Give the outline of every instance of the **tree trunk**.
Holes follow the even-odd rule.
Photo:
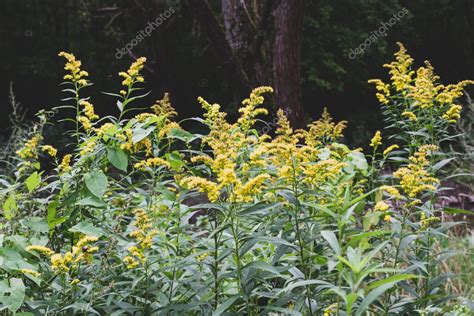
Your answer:
[[[237,56],[248,80],[248,88],[253,88],[257,86],[270,85],[272,75],[270,70],[271,66],[271,54],[269,54],[269,46],[270,42],[265,43],[263,37],[269,34],[273,30],[268,29],[269,23],[266,23],[271,12],[272,1],[232,0],[221,0],[222,11],[224,22],[225,36],[235,56]]]
[[[302,0],[281,0],[274,13],[275,19],[275,39],[273,51],[273,85],[275,92],[276,107],[284,109],[293,127],[303,127],[304,123],[301,102],[300,61],[301,34],[303,18],[303,4]]]

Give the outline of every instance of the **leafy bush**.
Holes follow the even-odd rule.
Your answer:
[[[69,153],[59,159],[56,149],[44,143],[40,128],[35,128],[18,153],[15,173],[2,175],[5,184],[1,192],[3,212],[0,240],[0,308],[11,313],[21,311],[33,314],[271,314],[311,315],[428,314],[468,309],[455,303],[456,297],[444,283],[455,276],[439,266],[456,254],[442,241],[454,223],[440,221],[441,214],[467,211],[440,209],[439,198],[441,169],[453,159],[440,151],[458,117],[459,106],[454,104],[466,82],[447,86],[436,85],[431,66],[411,71],[411,59],[402,46],[394,62],[389,65],[392,83],[375,82],[389,127],[398,143],[383,147],[381,133],[377,132],[371,143],[373,152],[368,156],[339,142],[347,122],[334,122],[327,111],[305,130],[293,130],[282,111],[277,112],[278,126],[273,137],[258,132],[258,117],[268,112],[263,108],[264,94],[273,92],[270,87],[255,88],[243,102],[238,121],[229,123],[219,105],[198,99],[205,112],[203,118],[193,119],[209,128],[207,135],[191,134],[174,121],[175,113],[167,94],[146,112],[130,116],[144,95],[142,70],[146,59],[141,57],[125,72],[121,72],[123,91],[108,94],[117,99],[118,117],[99,117],[83,90],[91,85],[81,63],[72,54],[60,53],[66,60],[65,93],[69,94],[61,111],[74,111]],[[45,173],[38,159],[45,156],[54,163],[54,170]],[[388,164],[397,171],[386,173]]]

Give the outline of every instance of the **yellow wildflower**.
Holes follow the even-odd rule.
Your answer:
[[[380,191],[386,192],[390,195],[394,197],[399,197],[401,196],[399,190],[394,187],[386,185],[384,185],[379,188]]]
[[[443,114],[442,118],[446,120],[450,123],[456,123],[461,116],[460,114],[462,109],[462,106],[453,104],[446,112],[447,113]]]
[[[343,131],[346,127],[348,121],[341,121],[337,123],[333,122],[333,119],[329,113],[326,107],[324,107],[323,112],[320,119],[317,120],[308,125],[308,131],[300,131],[304,135],[306,144],[309,146],[315,146],[322,143],[324,144],[328,143],[337,142],[343,135]]]
[[[374,208],[374,211],[379,211],[384,212],[389,209],[389,205],[387,204],[383,201],[378,201],[380,202],[377,202]]]
[[[371,140],[370,146],[374,148],[378,148],[377,147],[382,144],[382,140],[381,133],[380,131],[376,131],[376,132],[372,139]]]
[[[388,154],[394,150],[399,148],[400,147],[396,144],[395,144],[393,145],[392,145],[385,149],[383,153],[383,156],[387,156]]]
[[[52,157],[56,157],[57,153],[57,148],[56,150],[53,146],[49,145],[45,145],[43,146],[42,147],[42,151],[45,152]]]
[[[126,86],[130,88],[136,82],[143,82],[144,78],[139,74],[140,72],[143,68],[146,61],[146,57],[140,57],[134,62],[132,64],[129,69],[125,72],[121,72],[120,71],[119,76],[123,77],[122,85]]]
[[[32,158],[36,159],[38,157],[37,152],[37,148],[40,142],[42,141],[43,137],[40,135],[35,135],[24,144],[24,147],[16,152],[19,157],[23,159]]]
[[[84,100],[80,102],[80,105],[84,107],[84,110],[83,110],[86,117],[90,120],[95,120],[99,118],[99,116],[95,114],[94,110],[94,106],[89,102]]]
[[[261,192],[263,185],[264,181],[270,179],[270,175],[266,174],[262,174],[250,179],[248,182],[241,186],[238,186],[235,191],[235,195],[236,201],[251,202],[253,197]]]
[[[209,254],[210,253],[206,252],[202,254],[197,256],[196,259],[201,262],[205,260],[209,255]]]
[[[84,128],[87,132],[88,131],[92,128],[92,124],[89,118],[85,116],[80,116],[78,119],[78,120]]]
[[[395,53],[396,60],[389,64],[385,64],[384,67],[388,68],[391,75],[391,79],[393,85],[397,91],[401,91],[405,89],[411,83],[413,79],[414,71],[410,70],[413,60],[407,53],[406,49],[401,43],[397,43],[400,49],[397,53]]]
[[[44,246],[36,245],[31,245],[26,248],[27,251],[35,251],[40,253],[46,256],[50,256],[55,253],[49,248]]]
[[[255,124],[256,120],[256,116],[263,114],[268,114],[267,110],[263,108],[256,108],[260,105],[263,104],[264,100],[263,93],[272,93],[273,91],[272,87],[267,86],[264,86],[253,89],[249,97],[242,101],[243,107],[238,110],[241,115],[237,122],[240,127],[244,133],[250,129]]]
[[[391,222],[392,218],[391,215],[388,214],[384,216],[384,221],[389,222]]]
[[[403,118],[404,117],[408,117],[407,118],[412,121],[417,121],[417,117],[416,116],[413,112],[409,111],[405,111],[401,114]]]
[[[76,285],[81,282],[80,281],[80,280],[76,278],[74,279],[69,283],[72,285]]]
[[[400,180],[400,185],[408,196],[412,198],[416,197],[418,193],[425,191],[432,191],[436,190],[435,184],[439,183],[438,179],[431,176],[425,168],[429,163],[426,157],[431,152],[437,150],[437,146],[433,145],[425,145],[420,147],[414,155],[409,157],[411,163],[405,167],[401,167],[392,174],[395,178]]]
[[[371,83],[375,84],[376,88],[377,91],[376,96],[380,103],[384,104],[388,104],[389,103],[390,91],[390,85],[388,84],[383,83],[380,79],[372,79],[367,81],[369,82],[367,83]]]
[[[425,213],[423,211],[420,216],[420,221],[419,226],[420,224],[420,230],[424,230],[428,228],[429,227],[431,223],[440,221],[440,218],[436,217],[437,216],[432,216],[428,218],[427,218]]]
[[[217,184],[213,182],[200,177],[192,176],[183,179],[180,184],[184,187],[188,189],[198,189],[199,192],[206,193],[208,197],[211,202],[216,202],[218,199],[220,194],[219,189]]]
[[[66,154],[63,158],[58,168],[61,171],[66,171],[70,169],[70,164],[72,156],[71,154]]]
[[[168,117],[173,117],[177,115],[177,113],[175,109],[171,106],[171,104],[168,93],[165,93],[162,99],[161,100],[157,100],[153,106],[151,108],[154,112],[156,115],[160,116],[165,115]]]
[[[20,269],[19,271],[23,273],[24,274],[26,274],[31,275],[35,277],[39,277],[41,274],[39,272],[29,269]]]
[[[132,269],[138,266],[139,264],[139,262],[134,259],[134,258],[130,256],[126,256],[123,260],[124,263],[128,269]]]
[[[85,144],[84,143],[80,152],[80,155],[83,156],[84,156],[94,151],[96,144],[95,140],[93,140],[89,139]]]
[[[88,76],[87,72],[80,69],[81,65],[81,61],[75,59],[77,58],[72,54],[64,52],[61,52],[57,55],[64,57],[67,61],[65,65],[64,69],[69,71],[69,74],[68,74],[64,76],[64,80],[70,80],[74,83],[76,83],[81,87],[87,85],[87,81],[83,78]]]

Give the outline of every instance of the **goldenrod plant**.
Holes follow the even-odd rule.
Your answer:
[[[391,127],[397,127],[398,142],[386,141],[385,130],[376,132],[369,146],[372,152],[367,155],[342,143],[346,121],[335,122],[325,108],[320,118],[303,129],[294,130],[281,109],[277,114],[278,127],[273,136],[258,132],[258,121],[266,114],[265,99],[272,91],[271,87],[256,87],[242,103],[237,120],[230,123],[219,104],[197,98],[205,113],[194,121],[208,129],[204,135],[192,133],[183,128],[167,94],[143,112],[145,58],[138,58],[127,71],[121,72],[123,91],[107,94],[115,99],[118,115],[102,117],[96,114],[93,101],[83,94],[92,85],[80,61],[70,53],[59,53],[66,58],[65,92],[69,94],[61,111],[73,110],[70,145],[65,152],[50,145],[41,128],[50,117],[43,116],[37,128],[32,130],[17,153],[17,164],[14,174],[2,174],[0,197],[3,211],[0,220],[0,309],[4,314],[59,315],[85,314],[115,315],[425,315],[468,310],[469,293],[453,293],[444,281],[456,277],[440,265],[455,254],[440,243],[456,223],[443,221],[438,199],[441,188],[439,157],[446,131],[459,118],[455,101],[466,82],[452,86],[431,85],[435,77],[429,65],[415,73],[410,69],[412,61],[403,47],[389,68],[394,84],[377,83],[378,94]],[[44,161],[54,164],[53,170],[44,169]],[[388,164],[394,171],[386,174]]]

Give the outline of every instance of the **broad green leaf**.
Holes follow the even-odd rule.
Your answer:
[[[41,181],[41,177],[39,173],[38,172],[34,172],[26,179],[25,183],[29,192],[31,192],[33,191],[40,185]]]
[[[9,287],[0,292],[0,302],[8,308],[13,314],[22,306],[25,296],[25,286],[22,280],[17,278],[11,278],[9,281]]]
[[[84,178],[86,186],[90,192],[94,195],[99,198],[101,198],[105,192],[107,188],[108,182],[106,175],[100,170],[94,170],[84,175]]]
[[[16,201],[13,195],[10,195],[4,203],[3,206],[4,215],[5,219],[10,220],[13,218],[18,208]]]
[[[74,226],[69,229],[70,232],[78,232],[86,235],[90,235],[94,236],[99,237],[103,235],[103,230],[89,223],[85,222],[80,222]]]
[[[126,153],[121,149],[116,147],[108,147],[107,150],[107,156],[109,161],[114,167],[118,169],[126,172],[127,171],[128,163],[128,157]]]
[[[97,196],[90,195],[76,202],[76,205],[91,206],[99,208],[105,207],[106,205],[106,204],[102,199],[95,197]]]
[[[152,132],[155,130],[155,127],[154,126],[144,129],[140,127],[133,130],[132,139],[133,144],[135,144],[139,142],[145,138]]]

